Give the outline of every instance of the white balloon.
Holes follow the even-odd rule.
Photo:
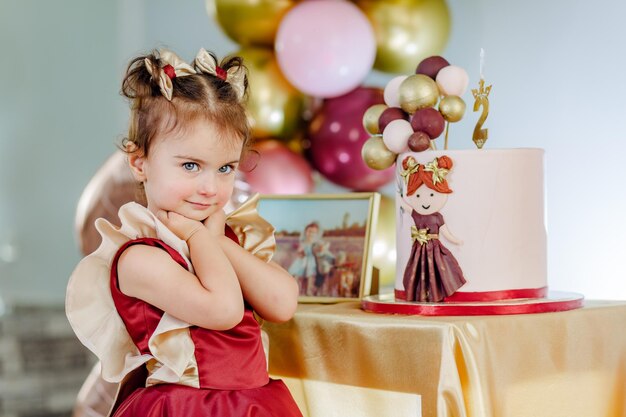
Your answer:
[[[397,154],[408,151],[408,142],[409,138],[414,132],[410,122],[403,119],[400,119],[391,121],[385,128],[383,134],[383,142],[389,150]]]
[[[402,75],[394,78],[389,81],[384,89],[384,100],[388,107],[400,107],[399,94],[399,87],[402,82],[409,76],[405,75]]]
[[[451,95],[461,96],[467,89],[469,82],[469,78],[467,73],[463,68],[452,65],[442,68],[436,76],[436,82],[442,95],[446,96]]]

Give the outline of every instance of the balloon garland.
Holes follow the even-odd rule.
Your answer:
[[[394,0],[319,0],[311,1],[289,0],[260,0],[253,2],[246,0],[204,0],[208,14],[218,22],[225,34],[240,45],[240,52],[250,70],[250,90],[248,108],[254,136],[267,158],[289,155],[288,174],[284,175],[269,164],[258,164],[256,173],[247,173],[257,189],[271,190],[276,194],[311,191],[310,178],[315,169],[328,181],[353,190],[374,191],[391,181],[390,169],[396,154],[408,149],[429,149],[447,127],[461,118],[466,105],[459,97],[467,86],[467,73],[436,56],[423,60],[415,74],[397,76],[390,81],[384,91],[384,102],[370,101],[369,92],[360,85],[373,67],[387,72],[403,72],[410,63],[444,49],[450,30],[450,16],[445,0],[409,0],[399,3]],[[336,103],[349,103],[363,115],[363,133],[354,129],[352,117]],[[289,154],[275,143],[262,143],[277,140],[295,152]],[[292,175],[298,178],[298,188],[286,180]],[[398,50],[400,37],[406,41]],[[328,120],[339,121],[331,127]],[[306,104],[315,102],[315,110]],[[336,131],[341,124],[343,133]],[[365,99],[360,105],[354,101]]]
[[[397,154],[408,151],[420,152],[430,149],[436,149],[435,140],[445,131],[444,149],[448,149],[448,131],[450,123],[455,123],[461,120],[465,112],[466,106],[464,101],[460,96],[467,90],[469,79],[467,73],[463,68],[449,64],[447,60],[440,56],[431,56],[421,61],[412,75],[396,77],[389,81],[384,90],[385,108],[378,106],[368,107],[363,116],[363,127],[372,136],[362,147],[362,158],[370,168],[380,170],[388,168],[395,163]],[[374,119],[378,114],[378,124]]]

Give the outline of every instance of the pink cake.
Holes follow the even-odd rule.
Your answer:
[[[386,169],[395,164],[396,182],[397,257],[394,293],[364,297],[362,304],[364,310],[381,313],[440,315],[519,314],[567,310],[582,306],[583,297],[578,294],[548,292],[544,192],[544,151],[540,149],[483,149],[488,137],[488,130],[482,127],[490,110],[488,96],[492,87],[481,78],[476,89],[472,89],[473,111],[480,113],[471,139],[478,149],[458,150],[469,145],[469,138],[449,138],[449,127],[462,119],[466,109],[465,101],[461,98],[468,86],[467,72],[439,56],[433,56],[420,61],[414,74],[393,78],[385,88],[385,105],[372,106],[363,115],[363,126],[372,136],[362,147],[362,158],[371,169]]]
[[[396,198],[397,226],[397,267],[395,287],[396,300],[438,302],[461,301],[487,301],[524,298],[541,298],[547,295],[546,234],[544,222],[544,176],[543,149],[483,150],[409,151],[398,155],[396,163],[397,189]],[[407,197],[407,177],[420,172],[426,179],[411,195]],[[447,183],[445,193],[428,187],[428,178],[438,177],[438,188]],[[413,174],[409,175],[403,164],[404,160],[413,160]],[[447,163],[436,164],[445,154]],[[432,230],[425,230],[425,225],[431,225]]]

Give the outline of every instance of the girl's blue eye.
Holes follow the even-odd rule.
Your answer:
[[[199,170],[199,167],[197,163],[191,162],[186,162],[182,164],[182,167],[187,171],[194,172]]]
[[[233,171],[233,169],[234,169],[232,165],[225,165],[221,167],[217,170],[221,173],[223,173],[227,174]]]

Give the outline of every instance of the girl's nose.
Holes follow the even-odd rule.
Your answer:
[[[211,175],[207,175],[200,179],[200,183],[198,185],[198,193],[202,195],[215,195],[217,191],[217,185],[216,178]]]

